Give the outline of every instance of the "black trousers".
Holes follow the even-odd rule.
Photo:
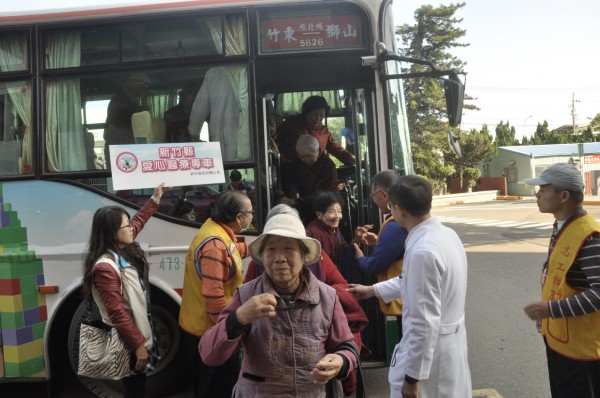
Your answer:
[[[553,351],[546,345],[547,360],[552,398],[600,398],[600,360],[594,361],[578,361],[567,358]]]
[[[195,398],[204,398],[231,397],[233,389],[237,381],[241,366],[239,352],[238,351],[222,365],[215,367],[207,365],[201,359],[198,348],[200,338],[189,334],[182,330],[182,334],[187,351],[189,355],[191,386],[192,385]]]

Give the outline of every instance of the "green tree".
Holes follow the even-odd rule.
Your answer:
[[[459,178],[461,192],[463,189],[462,183],[464,178],[469,178],[464,175],[465,171],[476,167],[478,163],[491,157],[497,153],[497,148],[493,142],[493,138],[489,132],[486,125],[479,131],[473,129],[469,132],[461,132],[458,137],[461,149],[462,155],[458,156],[450,151],[446,152],[446,160],[450,163],[455,165],[455,177]]]
[[[503,146],[508,146],[519,145],[519,141],[515,138],[516,134],[515,127],[510,125],[508,121],[505,125],[503,121],[499,121],[501,122],[496,126],[495,133],[495,138],[496,136],[495,142],[498,147]]]
[[[576,135],[572,134],[571,130],[566,131],[562,130],[554,130],[550,131],[548,128],[548,122],[544,121],[542,124],[538,123],[534,134],[529,141],[530,145],[560,144],[586,142],[593,142],[596,138],[593,134],[591,129],[589,128],[580,135]],[[525,137],[522,141],[525,142]]]
[[[423,176],[431,183],[434,192],[440,194],[444,192],[446,185],[446,179],[450,176],[454,174],[455,170],[452,165],[444,161],[444,153],[440,149],[444,144],[439,142],[440,137],[424,132],[420,141],[411,143],[413,154],[413,163],[420,166],[416,170],[416,174]],[[445,145],[448,146],[447,141]]]
[[[410,78],[405,83],[405,96],[407,104],[408,122],[411,139],[413,158],[416,173],[427,177],[434,186],[444,186],[446,180],[454,171],[454,167],[446,163],[444,154],[448,149],[447,136],[449,128],[443,86],[438,80],[430,78]],[[458,41],[467,33],[456,26],[463,20],[455,17],[455,12],[466,4],[460,3],[435,8],[430,5],[424,5],[415,11],[415,25],[406,24],[398,27],[396,32],[400,37],[404,49],[400,51],[400,55],[426,60],[434,64],[439,69],[451,69],[457,72],[462,72],[466,63],[449,53],[451,49],[468,46]],[[427,67],[411,63],[410,72],[426,72]],[[476,109],[473,105],[464,104],[465,109]]]
[[[590,121],[589,126],[593,127],[592,128],[593,131],[594,129],[595,128],[600,127],[600,113],[599,113]]]
[[[581,139],[578,142],[586,143],[587,142],[597,142],[596,138],[593,133],[592,127],[593,126],[589,125],[579,138]]]
[[[544,121],[542,124],[538,123],[536,129],[533,136],[532,136],[530,141],[531,145],[555,144],[559,142],[559,138],[557,133],[553,133],[549,131],[548,126],[548,122]]]
[[[470,168],[466,168],[464,171],[464,176],[468,181],[468,188],[470,189],[476,186],[477,182],[477,179],[481,176],[481,172],[482,171],[477,168],[471,167]]]

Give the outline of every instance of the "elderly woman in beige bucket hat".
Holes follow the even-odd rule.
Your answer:
[[[219,365],[227,360],[241,343],[244,348],[243,363],[233,396],[240,397],[292,396],[297,397],[342,397],[339,380],[347,378],[357,365],[357,350],[345,316],[334,289],[319,281],[304,265],[317,262],[320,256],[320,245],[317,240],[307,237],[302,223],[298,218],[288,214],[278,214],[268,219],[263,232],[249,247],[250,254],[254,260],[264,265],[265,273],[256,279],[241,286],[236,293],[231,304],[223,310],[216,325],[207,331],[200,343],[199,349],[204,362],[213,366]]]

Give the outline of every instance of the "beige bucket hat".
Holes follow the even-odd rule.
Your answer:
[[[315,239],[306,236],[305,228],[299,218],[290,214],[278,214],[270,218],[265,225],[263,232],[260,236],[249,245],[250,256],[256,261],[262,264],[262,257],[259,252],[265,238],[270,235],[291,238],[300,240],[308,247],[308,252],[305,256],[305,264],[312,264],[316,262],[320,259],[320,255],[321,247],[319,242]]]

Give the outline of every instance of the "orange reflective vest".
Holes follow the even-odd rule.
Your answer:
[[[228,256],[231,260],[231,268],[229,278],[223,285],[226,305],[232,301],[234,293],[243,282],[242,267],[242,258],[232,237],[216,222],[209,218],[202,226],[191,243],[187,254],[185,267],[182,297],[179,320],[180,327],[190,334],[200,337],[214,324],[207,312],[202,291],[203,282],[196,263],[197,261],[198,248],[209,240],[216,238],[222,240],[228,249],[224,257]]]

